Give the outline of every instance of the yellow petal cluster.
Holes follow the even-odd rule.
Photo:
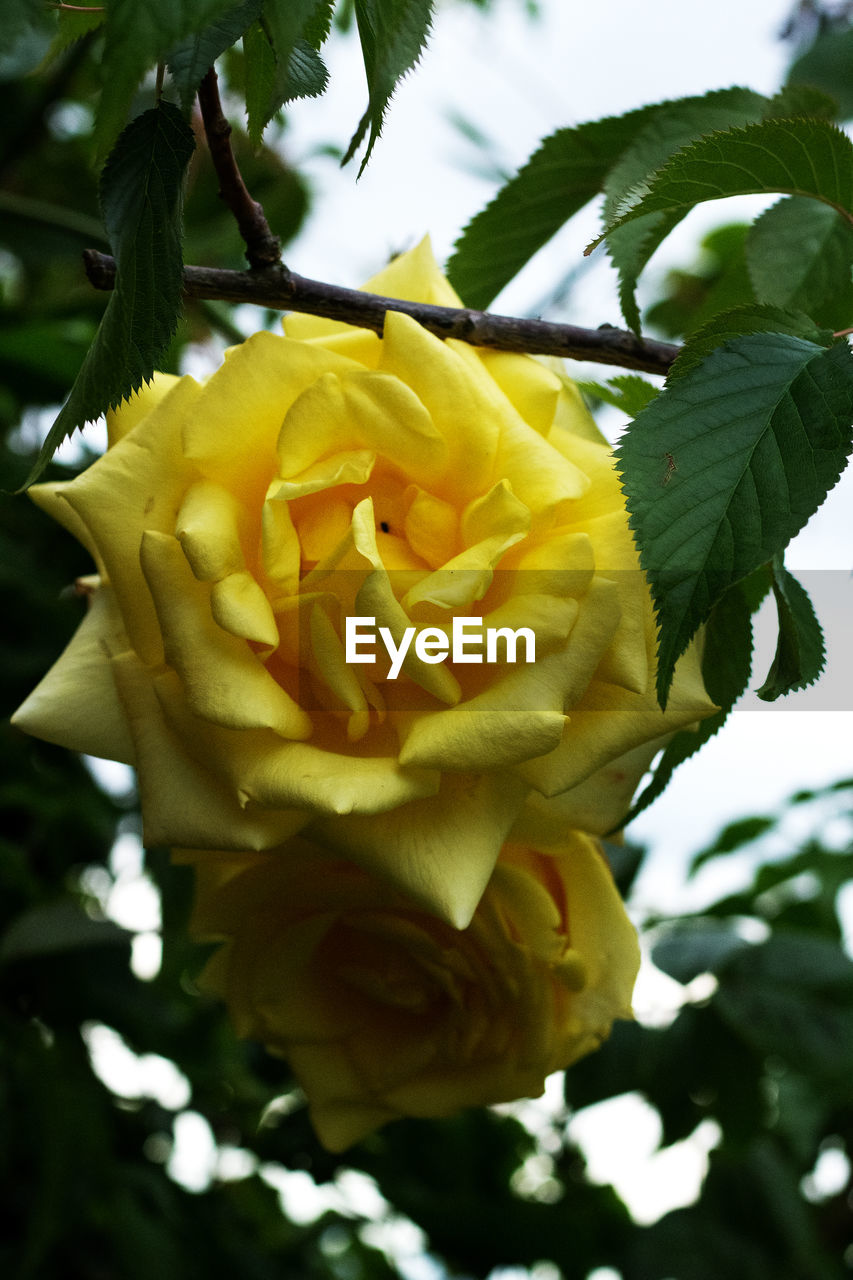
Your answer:
[[[239,1034],[263,1041],[273,1053],[286,1057],[308,1097],[312,1122],[323,1144],[338,1152],[395,1117],[446,1117],[461,1108],[541,1095],[547,1075],[597,1047],[609,1032],[614,1018],[630,1016],[630,1000],[639,960],[636,937],[595,840],[570,832],[559,849],[544,853],[516,844],[505,845],[468,927],[459,931],[356,865],[298,836],[285,849],[252,854],[181,851],[177,857],[194,865],[198,884],[193,927],[198,938],[222,942],[202,976],[202,985],[226,1000]]]
[[[162,376],[110,417],[108,452],[71,483],[38,485],[32,496],[89,548],[99,575],[91,609],[67,651],[15,716],[22,728],[63,745],[133,764],[137,768],[146,841],[190,848],[264,852],[300,834],[378,876],[458,928],[470,922],[507,839],[558,848],[570,827],[603,834],[623,818],[634,787],[666,735],[712,712],[693,647],[680,662],[665,714],[654,694],[655,627],[648,589],[640,573],[612,460],[571,383],[539,360],[440,341],[404,314],[388,313],[384,335],[302,316],[287,320],[285,337],[261,331],[233,350],[206,383]],[[375,665],[346,662],[346,619],[370,616],[398,642],[408,628],[448,632],[457,616],[536,634],[536,662],[426,662],[411,648],[395,680],[380,650]],[[367,286],[384,295],[457,304],[425,243],[395,261]]]

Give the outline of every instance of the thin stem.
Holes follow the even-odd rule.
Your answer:
[[[201,82],[198,93],[199,103],[211,157],[219,182],[219,193],[234,215],[246,247],[246,257],[252,269],[261,269],[281,263],[280,241],[272,233],[260,203],[253,200],[244,182],[234,156],[230,140],[231,128],[222,111],[215,68],[211,67]]]
[[[592,330],[570,325],[394,299],[301,277],[281,265],[261,270],[243,272],[194,266],[183,268],[184,291],[187,296],[258,305],[313,314],[382,333],[387,311],[406,313],[438,337],[460,339],[472,345],[508,351],[555,355],[665,375],[681,349],[676,345],[637,337],[634,333],[607,326]],[[88,249],[83,254],[87,277],[96,288],[110,290],[115,286],[115,259]]]

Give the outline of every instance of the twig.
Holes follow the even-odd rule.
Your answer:
[[[246,272],[193,266],[183,268],[184,294],[189,297],[245,303],[309,313],[382,333],[386,311],[396,311],[409,315],[438,337],[460,339],[472,345],[490,347],[500,350],[560,356],[664,375],[680,352],[677,345],[637,337],[634,333],[606,326],[593,330],[570,325],[394,299],[301,277],[280,265]],[[94,250],[83,251],[86,274],[94,287],[107,291],[115,287],[115,259]]]
[[[246,257],[252,269],[264,269],[280,262],[280,242],[272,233],[260,203],[252,199],[237,165],[230,142],[231,128],[222,111],[215,68],[211,67],[202,80],[198,93],[199,103],[211,157],[219,182],[219,194],[233,213],[246,247]]]

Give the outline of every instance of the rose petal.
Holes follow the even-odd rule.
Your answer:
[[[215,582],[246,567],[242,540],[246,533],[247,523],[245,512],[231,492],[222,486],[208,480],[202,480],[190,486],[183,499],[174,530],[195,575],[200,581]]]
[[[86,614],[66,649],[45,677],[12,717],[12,723],[29,733],[85,754],[134,764],[134,749],[112,672],[111,657],[127,648],[127,640],[113,593],[108,586],[101,586],[92,594]]]
[[[445,469],[446,446],[427,410],[412,389],[399,380],[383,372],[360,371],[339,376],[330,371],[317,378],[293,403],[286,414],[278,439],[278,474],[286,479],[298,476],[320,459],[359,448],[375,452],[392,461],[399,460],[405,476],[427,486]]]
[[[493,869],[498,852],[524,800],[526,788],[516,780],[505,776],[445,775],[438,794],[373,817],[322,818],[312,823],[311,834],[322,844],[336,849],[369,871],[391,882],[440,918],[460,929],[468,926]]]
[[[185,460],[181,448],[181,426],[188,411],[197,404],[201,389],[191,378],[185,377],[176,382],[154,410],[100,459],[64,488],[64,497],[86,525],[101,552],[107,576],[113,588],[131,644],[144,661],[156,664],[162,661],[163,647],[158,621],[139,561],[139,548],[145,529],[173,534],[175,517],[187,487],[197,478],[194,467]]]
[[[179,380],[177,376],[156,371],[151,380],[143,385],[117,406],[108,410],[106,414],[108,445],[111,448],[151,412]]]
[[[225,362],[207,382],[193,414],[185,419],[183,435],[184,453],[205,476],[226,486],[250,506],[259,486],[265,487],[277,472],[276,442],[287,410],[300,395],[326,373],[343,373],[359,367],[352,361],[319,348],[261,331],[227,352]]]
[[[192,711],[202,719],[231,728],[269,728],[286,738],[307,738],[312,732],[311,720],[267,670],[245,642],[220,629],[211,614],[211,587],[196,580],[176,538],[148,531],[143,538],[141,562],[155,604],[167,661],[179,674]]]
[[[150,845],[171,844],[200,848],[248,850],[277,846],[303,827],[309,815],[304,810],[248,811],[240,806],[234,792],[187,753],[185,741],[173,734],[163,715],[148,672],[134,655],[127,653],[115,659],[112,667],[134,743],[145,840]]]

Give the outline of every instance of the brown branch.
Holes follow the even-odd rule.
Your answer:
[[[243,303],[308,313],[373,330],[382,335],[386,311],[396,311],[409,315],[440,338],[458,338],[472,345],[510,351],[559,356],[665,375],[681,349],[676,345],[638,337],[633,333],[605,325],[598,329],[585,329],[576,326],[394,299],[301,277],[280,265],[248,272],[193,266],[183,268],[184,293],[187,297]],[[115,259],[91,249],[83,253],[86,274],[95,288],[109,291],[115,286]]]
[[[280,241],[271,231],[261,204],[252,198],[244,182],[234,156],[230,141],[231,127],[223,114],[215,69],[211,67],[203,78],[198,91],[198,98],[211,157],[219,182],[219,194],[233,213],[246,247],[246,257],[252,269],[264,269],[280,262]]]

